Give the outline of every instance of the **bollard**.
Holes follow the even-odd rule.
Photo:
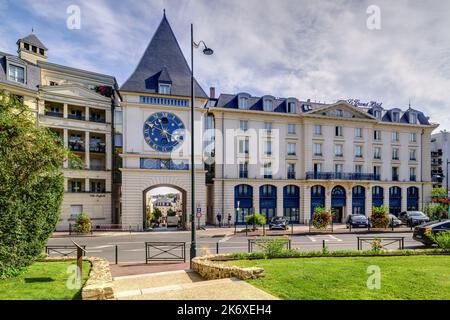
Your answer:
[[[115,245],[115,263],[117,266],[118,262],[118,245]]]
[[[326,249],[326,240],[323,240],[323,249]]]
[[[216,245],[216,254],[219,254],[219,242],[217,242]]]

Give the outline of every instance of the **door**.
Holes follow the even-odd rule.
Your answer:
[[[335,215],[333,217],[333,222],[336,223],[340,223],[342,222],[343,214],[343,207],[336,207],[332,209],[335,211]]]

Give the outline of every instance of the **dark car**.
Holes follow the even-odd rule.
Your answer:
[[[423,224],[414,228],[413,239],[420,242],[424,243],[426,245],[432,245],[433,241],[426,235],[429,233],[436,234],[441,232],[450,231],[450,220],[445,220],[441,221],[435,221]]]
[[[356,228],[360,227],[367,228],[369,227],[369,220],[366,216],[362,215],[349,215],[346,220],[346,225],[348,229],[351,225],[351,227]]]
[[[422,212],[418,211],[406,211],[401,213],[400,214],[400,220],[408,226],[412,226],[412,227],[425,223],[430,222],[430,218]]]
[[[281,230],[287,230],[288,225],[288,221],[286,218],[282,217],[274,217],[270,220],[269,225],[269,229],[272,230],[276,229]]]
[[[402,223],[403,222],[394,215],[390,214],[389,215],[390,222],[389,226],[395,228],[395,227],[399,227]]]

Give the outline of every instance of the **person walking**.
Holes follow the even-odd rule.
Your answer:
[[[221,216],[220,211],[217,215],[217,219],[219,226],[220,228],[221,226],[222,214]]]

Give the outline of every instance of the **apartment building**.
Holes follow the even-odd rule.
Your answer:
[[[448,164],[450,160],[450,132],[444,130],[431,136],[431,172],[433,184],[433,187],[438,188],[448,188]]]
[[[112,209],[113,135],[113,111],[119,100],[116,92],[117,84],[114,77],[60,65],[48,62],[48,50],[34,33],[18,41],[18,56],[7,54],[0,55],[1,64],[0,73],[0,88],[22,97],[24,101],[36,114],[38,124],[48,128],[60,136],[65,146],[75,153],[82,161],[83,166],[80,170],[67,161],[63,164],[65,183],[65,192],[60,221],[56,230],[66,230],[77,214],[83,212],[88,214],[96,225],[112,223]]]

